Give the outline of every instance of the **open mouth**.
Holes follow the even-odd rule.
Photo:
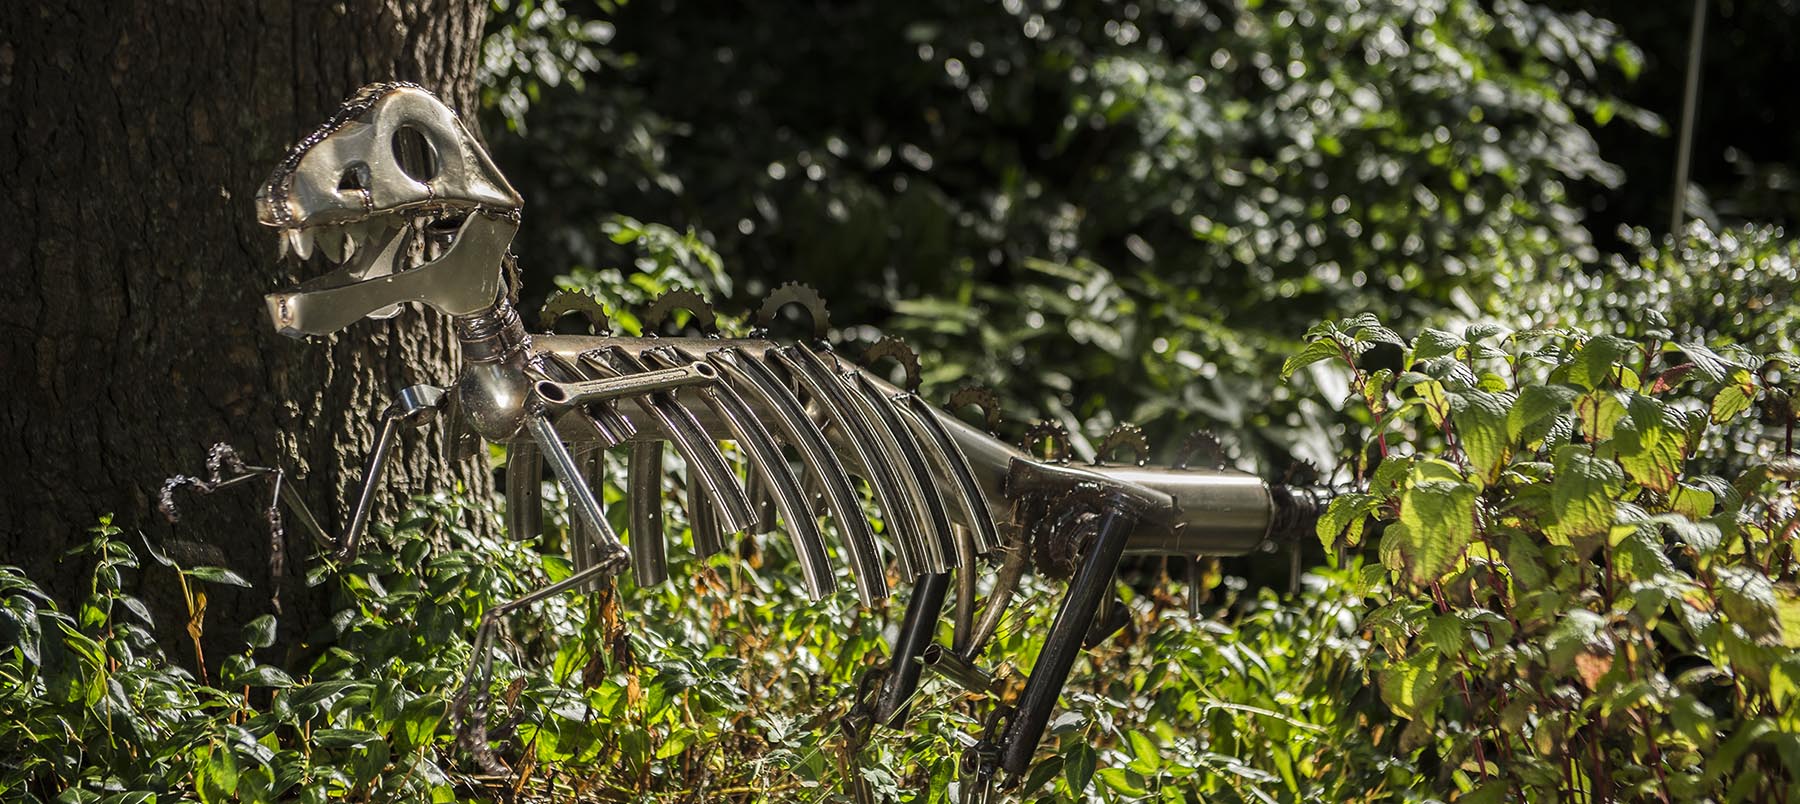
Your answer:
[[[455,248],[459,234],[469,216],[480,212],[480,208],[438,204],[337,223],[314,223],[281,228],[276,232],[279,256],[319,269],[307,274],[321,277],[327,272],[342,273],[342,280],[358,281],[414,269],[436,260]]]

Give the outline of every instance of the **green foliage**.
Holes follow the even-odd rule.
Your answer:
[[[1363,664],[1404,729],[1399,747],[1443,788],[1476,800],[1551,799],[1576,791],[1599,800],[1794,800],[1800,775],[1800,725],[1790,680],[1800,665],[1799,596],[1791,406],[1756,415],[1736,398],[1789,400],[1796,389],[1791,357],[1758,355],[1738,347],[1715,352],[1690,341],[1678,347],[1668,326],[1639,321],[1635,338],[1563,329],[1511,332],[1472,326],[1462,337],[1432,330],[1409,342],[1383,337],[1387,352],[1354,349],[1360,333],[1388,331],[1369,319],[1318,327],[1305,354],[1324,354],[1358,389],[1369,440],[1356,461],[1362,491],[1334,500],[1318,531],[1327,547],[1356,548],[1372,520],[1381,530],[1380,565],[1358,572],[1356,587],[1369,610],[1362,624],[1377,646]],[[1729,456],[1705,450],[1719,431],[1731,433]],[[1749,465],[1728,481],[1707,468]],[[1704,269],[1676,282],[1704,284]],[[1620,284],[1642,283],[1645,276],[1626,273]]]
[[[697,229],[732,268],[733,289],[712,288],[716,297],[755,295],[786,280],[814,283],[833,301],[837,324],[903,335],[928,354],[927,393],[975,381],[1000,388],[1013,420],[1053,417],[1070,426],[1078,455],[1117,421],[1136,421],[1165,442],[1201,426],[1216,429],[1244,459],[1279,468],[1291,453],[1321,461],[1335,450],[1330,408],[1275,381],[1281,360],[1310,323],[1368,311],[1402,324],[1492,310],[1540,277],[1598,259],[1570,188],[1617,181],[1584,123],[1654,126],[1655,121],[1595,88],[1639,67],[1640,55],[1605,21],[1522,2],[1279,2],[847,3],[826,14],[786,14],[690,0],[637,0],[619,6],[509,0],[499,4],[487,61],[498,159],[532,203],[520,249],[526,267],[549,276],[622,259],[595,227],[616,212]]]

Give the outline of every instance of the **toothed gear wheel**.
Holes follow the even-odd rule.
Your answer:
[[[1021,447],[1036,457],[1042,457],[1057,462],[1066,462],[1069,457],[1070,446],[1068,429],[1060,422],[1044,420],[1032,424],[1026,431],[1020,443]],[[1052,449],[1047,457],[1039,450],[1047,441]]]
[[[1079,495],[1067,495],[1058,499],[1046,500],[1039,517],[1028,530],[1032,562],[1037,572],[1043,576],[1066,580],[1073,578],[1079,557],[1092,542],[1097,532],[1099,512],[1088,499]]]
[[[1217,469],[1225,469],[1227,461],[1225,450],[1215,435],[1208,430],[1200,430],[1192,433],[1182,442],[1174,467],[1184,469],[1196,465]]]
[[[1289,465],[1282,481],[1282,485],[1310,485],[1316,483],[1322,474],[1316,465],[1306,460],[1298,460]]]
[[[642,322],[646,334],[659,330],[675,309],[685,309],[692,313],[692,325],[704,333],[716,333],[716,313],[712,305],[696,292],[689,289],[675,289],[659,295],[643,313]]]
[[[587,321],[594,335],[607,335],[611,333],[611,323],[603,305],[596,299],[584,291],[558,290],[547,299],[539,312],[538,325],[545,332],[552,332],[557,321],[567,314],[578,314]]]
[[[982,386],[966,386],[955,391],[948,397],[948,406],[953,410],[972,405],[982,410],[987,431],[991,433],[997,431],[1001,418],[1000,414],[1001,404],[998,395],[993,389]]]
[[[884,358],[892,358],[900,364],[905,372],[904,390],[910,393],[916,393],[920,384],[921,366],[916,353],[901,339],[891,336],[887,336],[868,348],[863,355],[863,365],[872,366]]]
[[[824,341],[830,330],[829,313],[823,297],[813,288],[802,283],[790,282],[776,288],[768,294],[756,313],[756,324],[760,329],[767,330],[774,324],[781,309],[789,304],[797,303],[803,306],[812,321],[814,338]]]
[[[1142,466],[1148,462],[1150,455],[1150,445],[1142,429],[1136,425],[1125,423],[1117,426],[1103,438],[1097,447],[1095,463],[1099,464],[1111,458],[1118,449],[1128,448],[1133,452],[1135,465]]]

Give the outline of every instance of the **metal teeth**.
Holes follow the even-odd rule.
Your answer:
[[[586,291],[572,290],[559,290],[548,297],[540,310],[537,323],[544,332],[551,332],[562,317],[569,314],[577,314],[587,321],[591,332],[596,335],[611,334],[611,323],[603,305]]]
[[[813,328],[813,338],[824,341],[830,330],[829,313],[823,298],[814,288],[801,283],[790,282],[779,286],[769,293],[755,314],[757,327],[766,330],[772,326],[782,308],[790,304],[800,304],[808,312]]]
[[[1224,448],[1215,435],[1208,430],[1197,430],[1185,438],[1179,449],[1174,464],[1175,468],[1184,469],[1194,466],[1218,469],[1224,469],[1227,465],[1227,459]]]
[[[794,541],[809,594],[818,599],[834,591],[836,586],[818,524],[792,470],[778,444],[737,391],[726,383],[715,383],[699,390],[701,398],[725,425],[744,452],[758,479],[758,485],[771,496],[771,503],[779,513]],[[644,354],[646,361],[663,366],[713,367],[673,348],[647,350]]]
[[[641,315],[644,333],[648,335],[660,330],[675,309],[687,309],[693,316],[692,326],[704,333],[716,332],[716,313],[712,305],[696,292],[688,289],[675,289],[659,295]]]
[[[313,251],[315,239],[313,230],[304,228],[287,229],[289,242],[292,252],[301,260],[309,259]]]
[[[760,408],[774,412],[774,423],[799,452],[809,477],[816,481],[844,539],[844,550],[856,579],[859,597],[865,605],[871,605],[889,595],[884,563],[870,526],[861,509],[860,498],[850,483],[848,473],[822,432],[807,415],[799,400],[765,365],[736,348],[724,348],[711,353],[706,358],[725,373],[730,383],[755,400]]]
[[[1120,448],[1130,448],[1134,454],[1134,465],[1144,466],[1149,461],[1150,445],[1141,427],[1127,423],[1117,426],[1103,438],[1097,447],[1094,462],[1097,466],[1107,460]]]

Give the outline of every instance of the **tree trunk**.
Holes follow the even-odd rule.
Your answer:
[[[229,441],[253,464],[283,464],[327,529],[341,528],[374,435],[373,418],[397,389],[423,381],[446,386],[452,379],[456,345],[447,319],[413,310],[387,322],[363,322],[326,342],[299,342],[276,335],[266,317],[261,294],[296,282],[295,268],[277,262],[273,231],[256,224],[251,197],[290,145],[325,119],[348,94],[367,82],[405,78],[431,88],[467,115],[473,112],[485,0],[286,2],[278,0],[114,0],[104,3],[0,2],[0,268],[9,291],[0,296],[0,383],[0,563],[18,564],[66,604],[85,592],[86,563],[61,558],[104,513],[192,564],[226,565],[256,584],[248,591],[210,585],[206,631],[235,651],[239,624],[268,609],[274,589],[264,508],[270,485],[249,484],[207,497],[179,495],[183,520],[171,529],[154,510],[159,485],[171,474],[201,474],[209,445]],[[491,488],[482,461],[451,462],[435,429],[401,436],[377,514],[394,512],[407,495],[464,484],[480,494]],[[142,577],[163,637],[178,636],[186,618],[167,570],[147,565]],[[287,538],[292,573],[309,544],[290,516]],[[311,614],[288,593],[287,634]]]

